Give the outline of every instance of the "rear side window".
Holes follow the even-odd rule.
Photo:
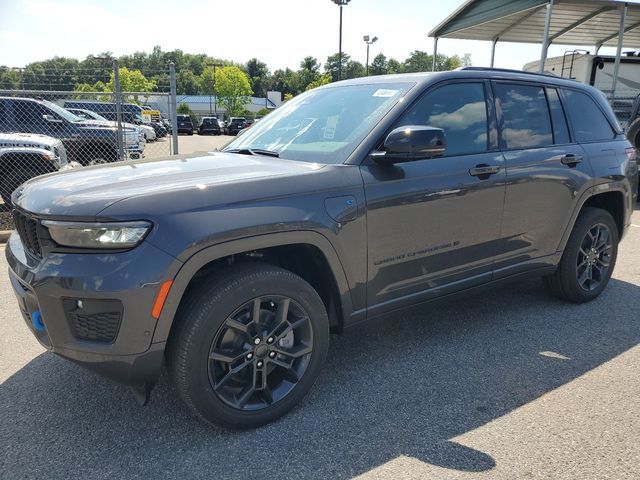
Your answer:
[[[488,127],[484,83],[465,83],[446,85],[429,92],[403,115],[396,127],[408,125],[424,125],[443,129],[447,140],[446,156],[480,153],[487,151],[487,135]]]
[[[541,86],[506,84],[499,83],[495,85],[498,112],[502,114],[502,124],[501,135],[502,143],[506,148],[513,149],[534,148],[548,146],[553,144],[553,138],[550,114],[544,90]]]
[[[615,134],[606,117],[590,96],[582,92],[567,89],[563,89],[563,95],[567,109],[577,142],[591,142],[609,140],[613,139]]]

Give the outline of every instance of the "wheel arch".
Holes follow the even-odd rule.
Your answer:
[[[156,326],[152,343],[163,342],[168,340],[176,314],[185,295],[194,282],[237,262],[239,257],[244,261],[256,261],[276,265],[292,271],[308,281],[318,292],[326,306],[334,329],[341,328],[343,320],[349,317],[353,311],[348,281],[343,267],[335,250],[327,238],[319,233],[311,231],[297,231],[255,236],[231,241],[207,247],[192,255],[182,266],[175,277]],[[300,266],[309,265],[310,262],[319,262],[319,275],[313,276],[300,271]],[[273,260],[283,258],[281,254],[294,249],[295,255],[287,255],[286,261],[280,262]],[[306,251],[310,255],[300,261],[300,254]],[[333,285],[324,285],[327,279],[331,281]]]
[[[616,188],[607,188],[605,190],[594,187],[586,191],[572,214],[571,220],[563,235],[557,251],[564,251],[570,235],[581,212],[587,207],[593,207],[600,208],[610,213],[614,219],[618,228],[619,238],[622,238],[625,230],[625,193],[622,189]],[[608,187],[610,185],[604,184]]]

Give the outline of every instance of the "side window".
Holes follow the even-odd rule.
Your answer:
[[[445,156],[479,153],[487,151],[487,133],[488,129],[487,114],[484,87],[483,83],[461,83],[442,86],[426,94],[402,116],[396,127],[408,125],[424,125],[443,129],[447,140],[447,144]]]
[[[497,83],[495,87],[498,113],[502,114],[502,123],[501,136],[503,145],[507,148],[515,148],[520,149],[542,147],[553,144],[553,139],[549,108],[548,107],[544,89],[539,86],[508,84]]]
[[[566,144],[570,142],[570,138],[566,119],[558,93],[556,88],[547,88],[546,91],[550,109],[553,129],[554,143],[557,144]]]
[[[31,126],[36,125],[40,125],[44,123],[43,115],[44,115],[50,112],[36,102],[24,101],[15,101],[13,104],[15,122],[19,125],[27,125]]]
[[[563,89],[563,95],[569,116],[573,127],[574,133],[578,142],[589,142],[606,140],[610,140],[614,138],[614,131],[603,113],[590,96],[582,92],[567,89]]]

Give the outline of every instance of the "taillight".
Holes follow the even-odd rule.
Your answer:
[[[632,161],[634,160],[638,160],[638,153],[636,148],[630,147],[625,150],[626,154],[627,154],[628,160]]]

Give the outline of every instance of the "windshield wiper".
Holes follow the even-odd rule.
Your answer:
[[[232,153],[247,155],[261,155],[275,157],[279,157],[279,152],[264,149],[242,148],[240,149],[233,149],[225,150],[225,152]]]

